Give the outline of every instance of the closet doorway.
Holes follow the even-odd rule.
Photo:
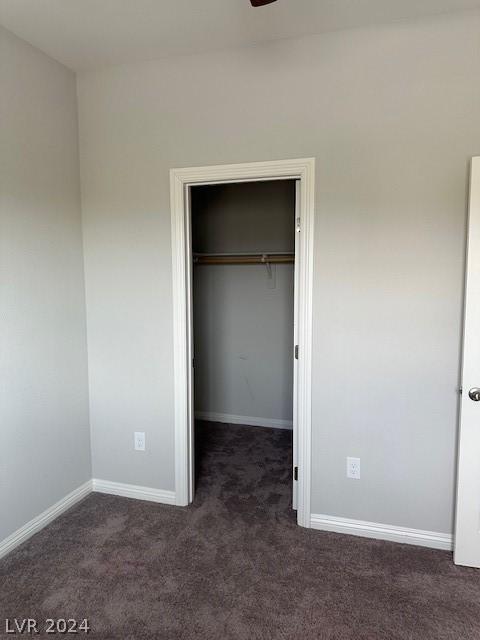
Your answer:
[[[294,376],[294,283],[296,195],[296,179],[192,186],[190,192],[193,263],[192,300],[194,379],[194,479],[195,505],[200,506],[215,496],[225,503],[231,500],[249,502],[274,517],[291,515],[291,506],[296,509],[296,482],[294,477],[293,408]]]
[[[311,374],[312,271],[314,160],[307,159],[171,170],[172,239],[174,318],[175,446],[176,505],[188,505],[195,496],[195,340],[197,352],[197,417],[212,422],[233,423],[292,429],[293,445],[291,472],[292,506],[297,509],[297,523],[310,527]],[[281,313],[283,318],[272,318],[271,335],[267,326],[269,313]],[[268,309],[256,314],[253,307],[263,299]],[[236,431],[244,439],[249,437],[241,426]],[[212,314],[219,314],[220,323],[211,322]],[[239,221],[244,210],[243,224]]]

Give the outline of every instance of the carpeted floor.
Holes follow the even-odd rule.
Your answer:
[[[3,618],[88,618],[92,629],[89,636],[100,639],[305,640],[480,640],[480,571],[453,566],[451,553],[298,528],[290,504],[290,474],[291,440],[289,432],[251,427],[199,424],[198,487],[194,504],[186,509],[97,494],[90,496],[0,562],[0,633],[4,633]]]

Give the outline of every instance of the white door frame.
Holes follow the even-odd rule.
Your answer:
[[[297,179],[301,182],[297,226],[300,225],[298,295],[298,322],[297,331],[299,350],[299,357],[297,365],[297,422],[298,488],[297,521],[300,526],[310,527],[311,461],[311,371],[313,300],[313,250],[315,163],[314,158],[170,169],[172,237],[174,360],[175,448],[175,485],[176,505],[187,506],[192,500],[192,481],[193,455],[190,430],[191,412],[191,387],[193,383],[191,373],[191,276],[190,215],[188,204],[189,187],[196,185],[259,181],[279,179]]]

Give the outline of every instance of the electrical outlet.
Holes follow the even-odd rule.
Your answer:
[[[360,458],[350,457],[346,457],[346,474],[348,478],[356,479],[360,479]]]
[[[135,450],[140,451],[145,451],[145,432],[135,432],[134,435],[134,446]]]

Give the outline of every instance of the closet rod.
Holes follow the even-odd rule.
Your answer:
[[[252,253],[250,254],[193,254],[193,262],[200,265],[205,264],[278,264],[293,264],[295,259],[294,253]]]

